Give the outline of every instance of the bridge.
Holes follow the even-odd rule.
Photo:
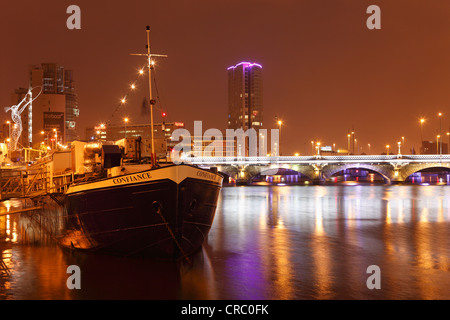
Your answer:
[[[411,175],[417,172],[427,169],[450,170],[450,154],[440,155],[371,155],[303,156],[251,157],[186,157],[183,161],[204,168],[217,167],[218,171],[226,174],[241,183],[246,183],[251,181],[256,175],[273,175],[277,173],[279,169],[288,169],[300,173],[309,179],[314,183],[322,183],[328,180],[335,174],[347,169],[362,169],[379,174],[383,178],[386,183],[399,183],[403,182]]]

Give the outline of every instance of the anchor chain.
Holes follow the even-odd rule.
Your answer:
[[[161,218],[167,229],[169,233],[173,239],[178,248],[182,254],[185,260],[191,265],[193,264],[182,248],[175,236],[172,230],[166,220],[162,214],[161,209],[162,208],[160,204],[159,203],[155,201],[153,204],[153,207],[158,214]],[[157,208],[156,209],[155,203],[157,204]]]

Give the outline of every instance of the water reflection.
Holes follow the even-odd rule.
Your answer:
[[[450,285],[450,277],[435,270],[448,272],[450,208],[449,204],[450,194],[447,188],[439,186],[325,186],[303,187],[299,186],[281,187],[265,187],[228,188],[224,190],[216,221],[208,242],[208,248],[213,264],[216,259],[224,259],[232,265],[215,270],[227,284],[236,283],[246,286],[242,292],[230,292],[219,286],[218,295],[223,298],[300,299],[304,298],[333,299],[366,299],[399,299],[403,298],[426,299],[448,299],[450,295],[444,287]],[[373,291],[366,288],[367,267],[372,264],[379,265],[383,273],[381,291]],[[426,293],[422,288],[424,281],[431,287]],[[240,209],[234,208],[237,198]],[[238,245],[236,237],[243,241]],[[263,202],[268,204],[263,211]],[[221,251],[213,250],[220,247]]]
[[[0,299],[87,299],[96,298],[127,299],[131,298],[146,299],[449,299],[450,272],[450,188],[443,186],[342,186],[261,186],[224,188],[220,196],[214,224],[203,250],[193,258],[193,267],[178,269],[176,265],[159,262],[93,255],[69,254],[49,242],[37,243],[40,233],[30,227],[25,217],[0,215],[0,248],[5,264],[11,269],[11,275],[2,277]],[[66,269],[69,264],[77,264],[83,269],[82,290],[69,291],[64,284],[67,278]],[[366,285],[367,267],[374,264],[381,268],[381,290],[369,290]]]

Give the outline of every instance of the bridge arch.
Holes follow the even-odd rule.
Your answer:
[[[312,180],[317,178],[317,171],[315,167],[311,165],[300,165],[291,164],[287,165],[272,165],[269,169],[268,167],[262,168],[260,174],[263,175],[272,175],[277,173],[280,169],[283,170],[287,170],[299,173],[307,178]]]
[[[418,172],[431,169],[445,169],[446,171],[450,171],[450,163],[410,163],[402,168],[400,171],[401,175],[403,179],[404,180],[408,179],[408,177],[417,172]]]
[[[224,176],[224,181],[226,181],[227,182],[229,178],[235,179],[238,177],[239,173],[239,168],[235,166],[218,166],[217,168],[219,173],[223,174]]]
[[[413,174],[420,171],[436,169],[436,171],[443,170],[450,170],[450,155],[413,155],[401,157],[393,156],[353,156],[349,157],[345,156],[313,158],[309,157],[280,157],[276,159],[269,158],[246,159],[249,161],[244,161],[216,159],[206,159],[209,161],[202,160],[199,167],[205,167],[216,166],[219,171],[235,179],[251,181],[256,175],[270,175],[279,174],[278,169],[285,169],[297,172],[309,179],[321,182],[330,178],[337,173],[350,169],[360,169],[375,173],[380,176],[388,183],[396,183],[404,181]]]
[[[361,169],[373,172],[379,175],[384,179],[389,182],[391,181],[393,177],[394,169],[392,165],[388,164],[382,164],[378,165],[362,163],[358,164],[354,163],[348,164],[339,164],[327,165],[322,168],[323,176],[325,179],[329,179],[335,174],[342,171],[349,169]]]

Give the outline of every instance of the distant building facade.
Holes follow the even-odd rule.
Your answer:
[[[86,129],[86,140],[101,140],[116,141],[125,138],[151,138],[151,124],[110,124],[108,125],[101,125],[89,128]],[[156,123],[153,125],[154,131],[154,138],[170,138],[173,131],[179,128],[184,128],[184,122],[168,122],[166,123]]]
[[[422,145],[420,149],[420,154],[440,154],[441,152],[440,144],[436,141],[422,141]],[[448,152],[448,144],[443,142],[442,143],[442,154],[447,154]]]
[[[30,66],[30,85],[33,89],[33,96],[36,96],[41,90],[41,93],[33,103],[31,112],[32,114],[32,144],[34,145],[41,142],[44,138],[57,132],[58,140],[63,143],[73,141],[78,138],[76,131],[76,119],[79,115],[79,111],[77,95],[75,91],[75,82],[73,76],[73,71],[66,69],[62,66],[55,63],[41,63],[43,64]]]
[[[119,124],[121,125],[112,124],[108,125],[101,125],[86,129],[86,140],[118,141],[124,139],[125,139],[124,146],[126,149],[126,157],[131,158],[135,157],[137,150],[136,140],[140,141],[140,151],[142,156],[149,155],[151,154],[151,124]],[[154,131],[154,138],[155,152],[161,157],[165,157],[167,153],[171,151],[173,147],[179,143],[178,141],[172,141],[171,137],[174,130],[185,127],[183,122],[168,122],[166,123],[155,123],[153,127]]]

